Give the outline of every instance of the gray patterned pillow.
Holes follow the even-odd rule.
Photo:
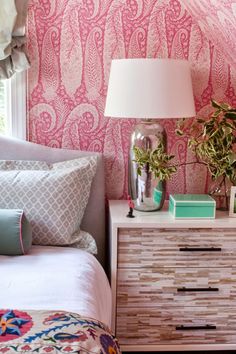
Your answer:
[[[0,160],[0,170],[47,170],[52,167],[46,162],[42,161],[38,161],[16,160]]]
[[[97,161],[97,157],[93,156],[91,157],[85,157],[73,160],[61,162],[50,165],[43,165],[43,169],[26,169],[22,168],[17,169],[13,166],[12,170],[0,167],[0,208],[7,208],[12,209],[16,208],[24,210],[26,216],[31,223],[32,229],[33,243],[43,245],[69,245],[77,247],[87,244],[94,254],[96,250],[96,246],[95,242],[91,236],[84,232],[80,233],[80,226],[88,200],[92,181],[96,171]]]

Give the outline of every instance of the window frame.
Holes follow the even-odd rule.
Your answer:
[[[6,131],[6,135],[26,140],[27,136],[27,127],[26,120],[27,122],[26,114],[27,116],[26,101],[26,73],[24,70],[23,72],[17,73],[7,80],[6,85],[6,115],[7,119],[6,126],[7,127]]]

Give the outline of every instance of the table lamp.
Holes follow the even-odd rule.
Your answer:
[[[137,59],[120,59],[112,60],[109,81],[105,111],[105,116],[117,118],[134,118],[141,119],[135,127],[131,137],[129,160],[129,193],[134,203],[135,209],[143,211],[150,211],[159,210],[162,206],[165,196],[165,182],[161,189],[157,189],[157,182],[148,169],[148,166],[142,170],[141,177],[137,172],[137,165],[134,161],[134,156],[133,147],[137,146],[143,149],[155,149],[161,140],[166,147],[166,139],[167,135],[162,125],[158,122],[157,118],[165,119],[174,118],[184,118],[196,116],[195,110],[190,68],[188,61],[184,60],[166,59],[153,59],[149,58],[143,59],[139,58]]]

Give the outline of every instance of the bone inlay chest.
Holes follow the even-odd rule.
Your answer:
[[[219,212],[214,220],[174,220],[167,211],[151,212],[134,212],[136,217],[132,219],[126,217],[128,209],[127,201],[110,201],[110,250],[111,280],[113,303],[112,325],[123,351],[160,351],[217,350],[236,349],[236,219],[228,217],[227,213]]]

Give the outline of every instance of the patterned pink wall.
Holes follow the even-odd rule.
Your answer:
[[[236,74],[235,70],[236,46],[234,39],[236,35],[235,19],[236,7],[232,0],[214,0],[214,6],[207,0],[137,0],[30,0],[28,24],[28,47],[32,65],[29,74],[28,108],[29,114],[29,140],[50,146],[103,152],[106,159],[106,174],[107,194],[109,198],[121,198],[127,194],[127,159],[130,133],[135,122],[131,120],[108,119],[103,116],[111,59],[130,57],[164,57],[189,59],[191,63],[197,112],[199,116],[205,116],[210,110],[209,102],[211,97],[236,104]],[[180,169],[168,184],[169,192],[207,192],[207,172],[195,164]],[[174,135],[175,120],[163,121],[168,133],[168,148],[180,162],[191,161],[192,157],[186,146],[186,142]]]

